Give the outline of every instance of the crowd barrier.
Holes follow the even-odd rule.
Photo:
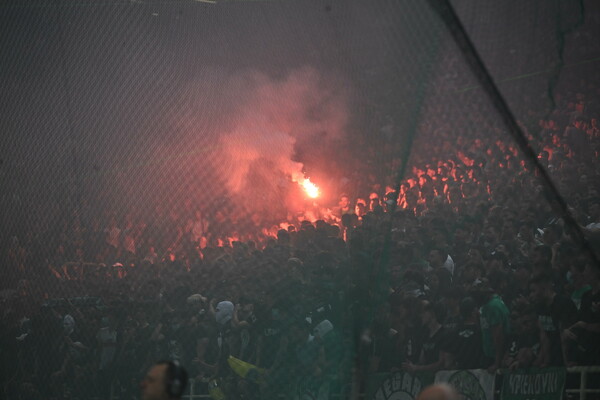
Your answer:
[[[415,399],[420,390],[426,386],[435,382],[447,382],[454,386],[467,400],[530,400],[534,399],[553,400],[560,400],[566,397],[575,400],[581,400],[600,399],[600,378],[589,379],[591,374],[600,373],[600,366],[576,366],[578,367],[532,369],[512,371],[500,371],[494,375],[490,374],[483,370],[440,371],[435,374],[411,374],[400,371],[394,373],[374,374],[368,380],[366,390],[361,393],[354,394],[352,400],[358,399],[365,400],[383,400],[397,398],[401,398],[406,400]],[[182,398],[186,400],[211,399],[210,395],[198,392],[196,382],[193,378],[190,382],[190,391]],[[340,399],[340,393],[330,393],[328,399]],[[567,379],[567,375],[576,377],[576,379]]]
[[[587,400],[589,394],[597,394],[596,398],[600,398],[600,379],[596,378],[595,382],[597,387],[590,388],[588,384],[589,380],[589,374],[594,373],[600,373],[600,366],[589,366],[583,367],[578,366],[574,367],[567,368],[567,374],[579,374],[579,388],[567,388],[565,392],[569,395],[578,395],[579,400]]]

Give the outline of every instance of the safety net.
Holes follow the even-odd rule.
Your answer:
[[[0,397],[8,399],[297,399],[415,398],[432,382],[449,382],[461,395],[474,399],[559,398],[575,384],[566,375],[566,367],[600,366],[599,161],[600,127],[600,3],[593,0],[397,0],[5,0],[0,3],[0,312]]]

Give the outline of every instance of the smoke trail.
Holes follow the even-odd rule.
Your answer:
[[[316,135],[323,136],[325,141],[342,136],[347,118],[345,99],[341,95],[341,91],[331,84],[327,85],[324,78],[311,68],[305,68],[291,72],[285,79],[273,80],[263,75],[255,73],[236,78],[231,82],[230,89],[245,100],[233,110],[234,118],[232,127],[220,135],[220,144],[224,162],[221,166],[221,172],[224,176],[230,191],[236,194],[246,186],[253,164],[260,162],[272,166],[272,181],[277,181],[278,175],[283,174],[295,181],[303,179],[301,160],[294,160],[295,144],[299,141],[308,140]]]
[[[251,212],[283,205],[298,185],[294,183],[303,179],[304,160],[296,158],[300,145],[303,151],[314,148],[313,159],[335,140],[344,137],[348,114],[348,85],[338,77],[319,72],[313,68],[305,67],[275,78],[255,71],[231,74],[218,70],[205,70],[179,91],[178,108],[169,113],[170,126],[169,135],[162,147],[157,147],[154,157],[159,158],[163,154],[178,154],[177,159],[166,168],[162,168],[158,181],[166,181],[171,194],[176,189],[197,202],[210,202],[225,193],[237,205]],[[177,171],[169,175],[163,172],[167,169]],[[316,168],[313,160],[307,169]]]

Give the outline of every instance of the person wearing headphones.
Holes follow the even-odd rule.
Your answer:
[[[159,361],[151,367],[140,384],[142,395],[142,400],[169,400],[180,399],[184,393],[188,382],[188,375],[185,369],[176,361]]]

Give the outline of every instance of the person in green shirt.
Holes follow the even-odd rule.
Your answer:
[[[569,280],[571,284],[570,289],[570,296],[579,311],[581,304],[581,300],[583,296],[587,291],[591,290],[591,287],[586,280],[584,275],[585,263],[579,262],[575,259],[569,268]]]
[[[489,281],[485,279],[473,289],[472,295],[480,306],[480,323],[482,335],[483,351],[490,363],[487,369],[491,373],[495,373],[500,366],[504,355],[506,338],[510,332],[509,315],[509,311],[502,299],[496,292],[496,288],[493,287],[494,280]]]

